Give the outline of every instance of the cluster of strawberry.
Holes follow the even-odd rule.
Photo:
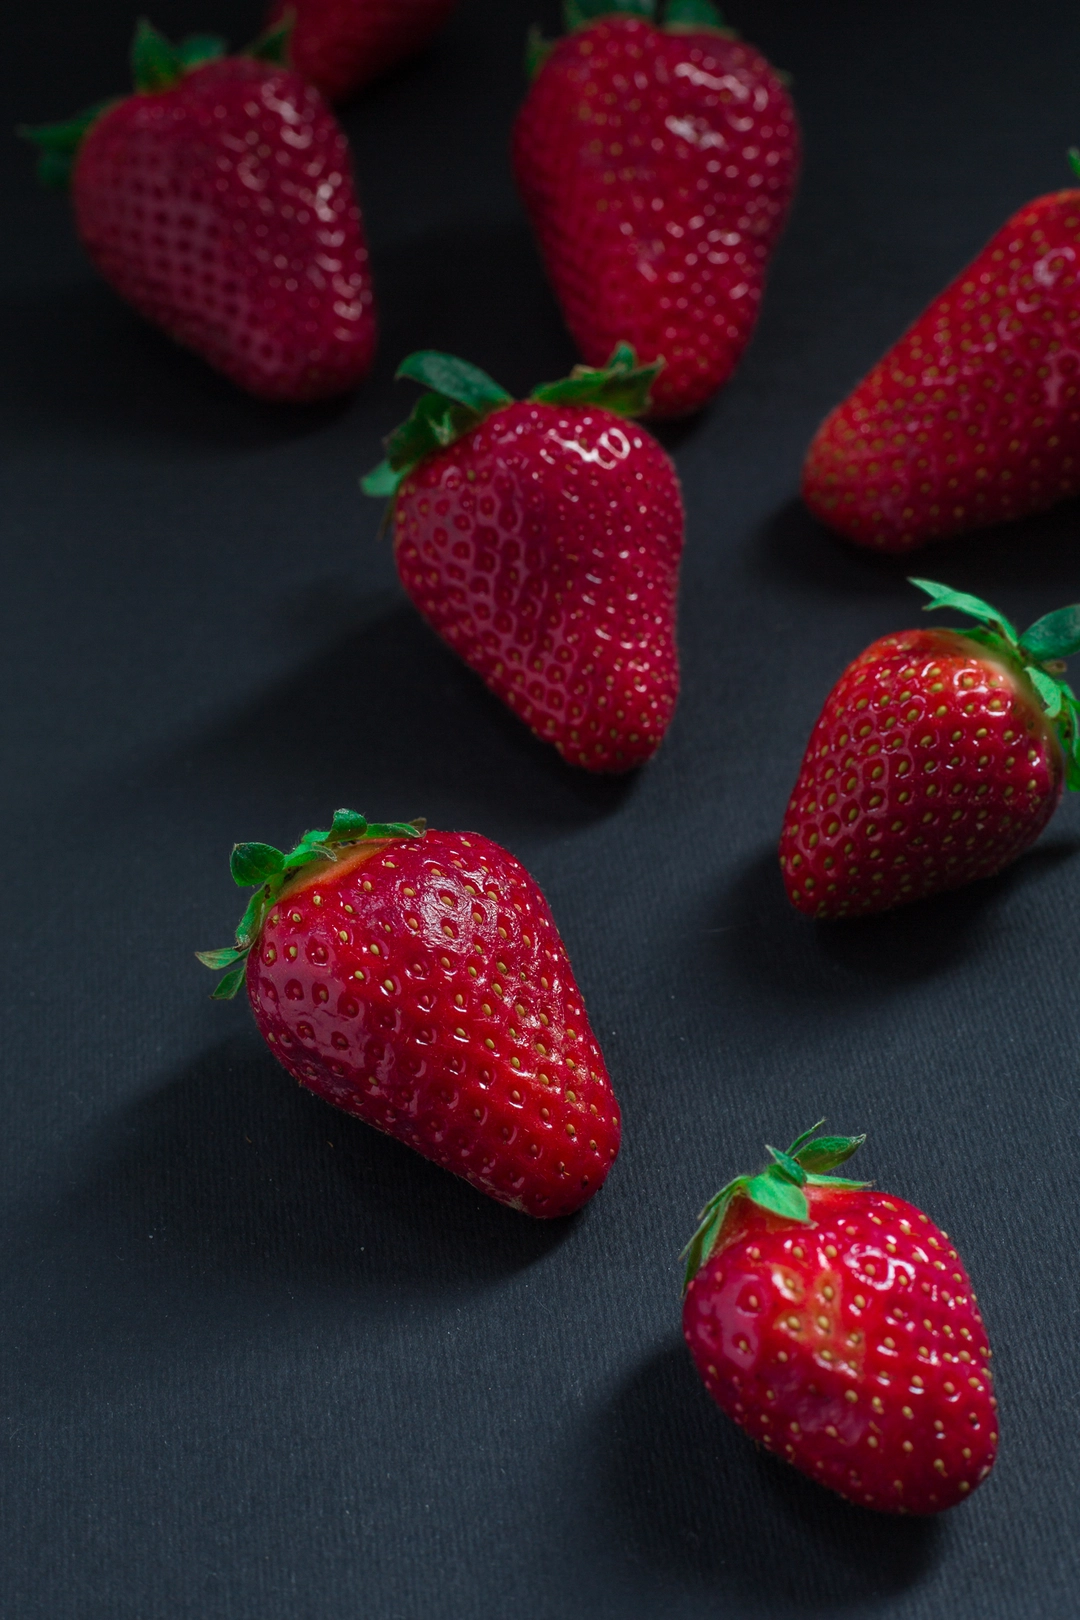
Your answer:
[[[782,77],[699,0],[625,0],[567,0],[567,36],[530,42],[531,88],[514,127],[514,168],[553,285],[585,363],[518,402],[475,366],[433,350],[411,355],[398,372],[425,389],[363,487],[388,502],[404,589],[437,632],[536,734],[588,771],[627,771],[659,747],[677,702],[676,599],[684,514],[672,461],[633,418],[696,411],[729,377],[754,328],[768,260],[790,204],[798,166],[797,120]],[[298,1081],[515,1209],[547,1219],[576,1211],[601,1187],[620,1148],[620,1110],[562,943],[539,887],[510,854],[484,837],[340,812],[287,853],[257,842],[235,846],[231,872],[253,894],[231,946],[199,955],[222,975],[215,996],[246,990],[265,1041]],[[173,46],[143,23],[133,49],[136,94],[34,132],[44,179],[71,187],[80,237],[103,274],[138,309],[254,395],[308,401],[352,388],[369,370],[376,338],[371,272],[343,134],[326,106],[422,42],[445,19],[453,0],[294,0],[274,6],[265,35],[241,57],[207,35]],[[950,1240],[913,1206],[834,1173],[863,1139],[817,1135],[817,1126],[709,1202],[687,1251],[684,1333],[709,1392],[758,1442],[852,1500],[881,1510],[931,1514],[960,1501],[991,1472],[998,1436],[986,1336],[966,1272]],[[909,631],[874,642],[839,678],[813,731],[783,826],[780,866],[791,902],[816,918],[863,916],[999,871],[1040,835],[1066,786],[1080,787],[1080,712],[1063,664],[1080,646],[1080,606],[1048,614],[1022,634],[982,600],[918,579],[931,604],[974,619],[974,629]],[[820,428],[807,457],[803,493],[812,512],[856,543],[894,551],[1041,508],[1080,487],[1080,192],[1040,198],[1016,216]]]

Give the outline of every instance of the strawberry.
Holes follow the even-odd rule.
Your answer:
[[[290,64],[331,102],[344,99],[374,78],[423,47],[449,17],[457,0],[275,0],[267,19],[268,29],[291,23],[289,54]]]
[[[482,371],[429,350],[408,357],[397,374],[429,385],[407,422],[387,441],[388,459],[362,482],[368,494],[392,495],[395,557],[405,590],[433,628],[533,730],[572,763],[596,771],[624,771],[653,754],[670,723],[679,687],[674,615],[684,520],[678,483],[671,460],[651,437],[625,420],[644,407],[657,367],[637,367],[632,350],[622,345],[602,371],[578,367],[570,378],[537,388],[527,401],[516,402]]]
[[[175,48],[143,22],[132,47],[136,94],[97,106],[67,123],[23,131],[43,152],[39,172],[50,184],[70,185],[78,234],[98,270],[138,311],[252,394],[274,401],[306,402],[348,391],[367,373],[374,355],[375,322],[368,256],[350,177],[347,139],[317,94],[299,76],[270,60],[283,47],[280,33],[252,47],[262,55],[222,56],[222,41],[200,35]]]
[[[987,1337],[967,1273],[948,1237],[911,1203],[830,1173],[856,1150],[865,1138],[816,1136],[817,1125],[782,1153],[769,1147],[773,1162],[758,1175],[734,1178],[702,1211],[701,1223],[688,1248],[683,1327],[688,1346],[709,1394],[755,1441],[851,1501],[882,1511],[929,1515],[959,1503],[989,1475],[996,1456],[998,1428]]]
[[[799,142],[793,104],[778,74],[758,52],[721,26],[718,12],[705,0],[668,0],[663,28],[652,23],[656,0],[569,0],[567,22],[573,31],[549,48],[533,36],[535,78],[514,126],[513,157],[516,179],[564,317],[585,360],[597,366],[618,342],[629,342],[645,360],[667,362],[653,395],[653,416],[674,417],[699,409],[730,376],[749,340],[758,315],[767,262],[785,221],[797,174]]]
[[[819,428],[809,448],[803,472],[803,497],[815,517],[858,544],[901,553],[927,542],[1044,509],[1080,489],[1080,189],[1039,197],[1015,214]]]
[[[526,870],[507,851],[481,835],[424,830],[423,823],[370,824],[354,811],[338,810],[329,829],[308,831],[288,855],[261,842],[236,845],[231,873],[239,886],[257,885],[231,948],[197,954],[208,967],[228,970],[213,992],[217,999],[231,999],[245,980],[255,1020],[275,1056],[300,1083],[462,1177],[500,1202],[540,1218],[567,1215],[582,1206],[601,1186],[619,1149],[620,1112],[565,951],[544,897]]]
[[[952,608],[980,622],[969,630],[913,630],[880,638],[847,667],[829,695],[809,741],[788,807],[780,845],[780,862],[789,898],[798,909],[819,918],[838,918],[880,911],[996,873],[1035,842],[1054,812],[1064,787],[1080,788],[1080,707],[1062,678],[1065,658],[1080,649],[1080,604],[1045,615],[1020,636],[1006,618],[983,601],[927,580],[911,580],[933,598],[927,609]]]

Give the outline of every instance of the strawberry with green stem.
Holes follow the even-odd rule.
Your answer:
[[[1080,649],[1080,604],[1049,613],[1020,635],[1004,614],[977,598],[931,581],[911,580],[932,598],[927,610],[950,609],[977,621],[972,628],[914,630],[879,638],[846,668],[827,699],[810,738],[786,814],[780,845],[780,862],[788,897],[799,910],[821,919],[868,915],[991,875],[1011,862],[1039,838],[1066,787],[1080,788],[1080,706],[1064,675],[1064,660]]]
[[[78,235],[99,273],[139,312],[251,394],[278,402],[305,402],[343,393],[365,376],[374,357],[376,332],[370,269],[345,136],[315,90],[283,65],[284,29],[265,35],[246,54],[227,56],[223,40],[200,34],[174,46],[145,22],[139,25],[131,52],[136,94],[100,103],[66,122],[21,131],[39,149],[39,176],[52,187],[70,189]]]
[[[884,1512],[931,1515],[963,1501],[991,1473],[998,1446],[998,1422],[985,1327],[965,1268],[948,1236],[911,1203],[834,1173],[862,1144],[864,1137],[819,1136],[820,1121],[783,1152],[769,1148],[772,1162],[756,1175],[735,1177],[705,1207],[685,1255],[684,1337],[709,1394],[758,1444],[853,1502]]]
[[[531,876],[511,854],[480,834],[427,830],[423,822],[371,823],[354,811],[338,810],[329,828],[311,830],[287,853],[262,843],[238,844],[230,860],[234,881],[255,888],[231,947],[196,954],[207,967],[224,972],[213,996],[230,1000],[244,984],[257,1025],[273,1054],[296,1079],[327,1101],[382,1130],[504,1204],[542,1219],[565,1215],[581,1207],[600,1188],[619,1150],[620,1111],[574,975],[546,901]]]
[[[539,387],[519,402],[475,366],[432,350],[408,356],[397,374],[427,386],[406,422],[388,438],[386,460],[362,481],[366,493],[391,499],[395,562],[405,590],[432,628],[538,736],[551,743],[572,763],[597,772],[626,771],[654,754],[670,722],[677,697],[676,599],[684,520],[678,479],[667,453],[630,419],[645,410],[660,364],[639,365],[630,346],[619,345],[604,368],[577,367],[569,378]]]

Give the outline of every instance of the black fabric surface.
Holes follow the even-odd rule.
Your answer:
[[[808,155],[793,218],[777,256],[758,334],[733,384],[698,420],[662,432],[683,479],[689,518],[681,613],[684,694],[663,752],[633,780],[590,780],[531,737],[424,628],[399,589],[377,510],[355,487],[414,394],[390,379],[401,356],[424,345],[465,354],[518,394],[574,361],[513,191],[506,150],[527,24],[555,17],[532,0],[466,0],[440,43],[347,109],[383,313],[377,373],[350,402],[300,411],[253,404],[130,314],[81,259],[65,202],[35,191],[30,154],[7,138],[1,324],[7,455],[2,613],[5,1046],[2,1151],[0,1613],[24,1620],[693,1620],[800,1615],[1002,1620],[1077,1614],[1076,913],[1080,882],[1080,815],[1066,803],[1036,850],[1000,879],[877,921],[818,928],[787,909],[774,856],[780,820],[810,726],[839,669],[875,636],[919,620],[903,565],[858,554],[813,525],[796,501],[800,456],[818,419],[1017,205],[1068,182],[1064,150],[1080,137],[1080,14],[1058,3],[730,0],[730,20],[792,74]],[[240,907],[225,864],[235,838],[286,841],[339,806],[486,832],[524,859],[551,899],[625,1111],[624,1150],[605,1190],[579,1218],[546,1226],[515,1215],[298,1089],[263,1049],[244,1004],[215,1005],[192,950],[227,942]],[[849,1507],[756,1451],[710,1404],[680,1343],[678,1252],[706,1195],[823,1114],[837,1131],[869,1130],[863,1169],[945,1225],[969,1264],[995,1346],[1004,1439],[996,1473],[968,1504],[936,1523],[892,1520]],[[6,17],[4,121],[56,119],[124,85],[133,10],[114,1],[53,0]],[[1080,595],[1077,506],[920,555],[917,570],[988,597],[1021,624]],[[260,21],[256,0],[159,0],[153,19],[171,34],[217,26],[240,42]]]

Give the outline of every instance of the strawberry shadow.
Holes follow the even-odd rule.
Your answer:
[[[940,975],[986,946],[996,929],[1001,907],[1059,873],[1080,853],[1080,838],[1063,832],[1050,835],[999,875],[869,918],[818,922],[797,912],[786,897],[774,847],[762,851],[737,877],[722,902],[715,934],[727,968],[759,989],[763,982],[788,999],[818,1001],[823,997],[875,996],[889,983],[899,986]]]
[[[47,440],[53,453],[62,452],[66,439],[82,454],[87,444],[110,446],[150,441],[242,450],[270,447],[318,433],[338,422],[350,410],[350,396],[308,405],[275,404],[252,398],[141,317],[88,271],[86,281],[4,293],[0,298],[0,342],[5,356],[3,415],[16,442]]]
[[[165,768],[179,791],[234,810],[237,825],[257,814],[292,831],[340,803],[397,818],[424,815],[432,825],[478,829],[498,841],[591,823],[614,813],[634,791],[635,775],[597,775],[566,764],[552,746],[541,741],[440,641],[411,606],[388,592],[369,598],[352,597],[346,589],[335,592],[331,610],[337,634],[301,666],[206,733]],[[285,610],[295,626],[308,617],[326,616],[320,589],[310,602],[292,597]],[[154,769],[155,792],[161,791],[161,772]]]
[[[255,1324],[340,1319],[342,1311],[384,1316],[466,1297],[545,1259],[569,1237],[582,1218],[540,1222],[496,1204],[461,1180],[301,1088],[274,1062],[254,1030],[225,1039],[102,1125],[97,1141],[83,1144],[69,1189],[50,1210],[10,1217],[9,1237],[23,1227],[29,1260],[9,1268],[22,1277],[16,1309],[26,1344],[45,1360],[76,1340],[106,1359],[119,1341],[134,1338],[148,1347],[177,1338],[229,1339]]]
[[[817,521],[798,498],[782,506],[760,530],[751,556],[750,569],[775,587],[777,580],[834,608],[855,597],[896,604],[895,630],[920,623],[922,596],[907,583],[908,575],[938,579],[994,602],[1023,626],[1049,610],[1075,600],[1080,591],[1076,536],[1080,520],[1080,500],[1066,501],[1041,514],[939,542],[900,556],[875,553],[850,543]]]
[[[622,1387],[603,1418],[597,1440],[602,1520],[608,1535],[607,1552],[634,1567],[637,1578],[669,1594],[706,1589],[728,1614],[780,1617],[889,1602],[928,1577],[942,1552],[948,1531],[937,1521],[878,1514],[853,1506],[758,1449],[709,1401],[681,1339],[653,1355]]]

